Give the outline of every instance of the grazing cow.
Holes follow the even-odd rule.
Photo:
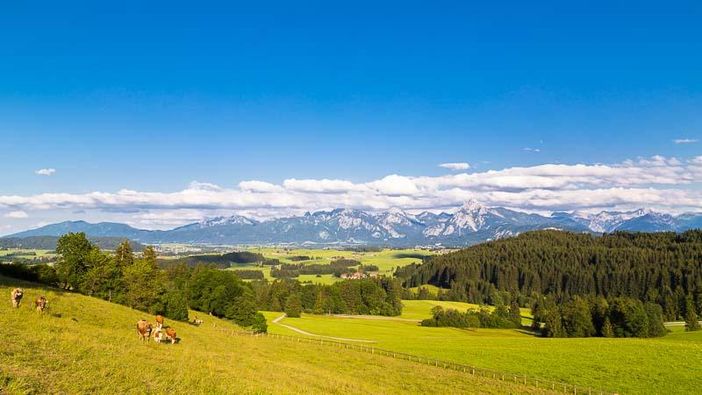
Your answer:
[[[164,337],[163,331],[157,327],[154,331],[153,333],[154,341],[158,343],[160,343],[163,341]]]
[[[136,325],[137,332],[139,337],[141,341],[147,341],[148,339],[151,335],[152,329],[153,329],[151,324],[145,320],[139,320]]]
[[[21,301],[23,297],[23,290],[20,288],[16,288],[11,291],[11,300],[13,308],[18,308],[20,305]]]
[[[196,316],[195,317],[193,321],[193,324],[198,326],[204,323],[204,321],[200,319]]]
[[[176,343],[176,332],[173,328],[169,327],[165,329],[166,338],[171,341],[172,345]]]
[[[37,311],[43,313],[48,303],[47,299],[43,296],[41,296],[33,303],[35,303],[35,307]]]
[[[157,315],[155,318],[156,324],[156,328],[159,330],[163,328],[164,321],[164,317],[161,315]]]

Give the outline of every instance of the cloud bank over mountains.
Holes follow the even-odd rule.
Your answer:
[[[459,163],[447,163],[442,166],[456,172],[435,176],[410,176],[391,174],[379,179],[359,183],[340,179],[287,179],[278,184],[259,180],[245,180],[232,188],[204,182],[193,182],[183,190],[170,192],[140,191],[125,189],[113,192],[65,193],[42,193],[24,196],[0,194],[0,211],[6,218],[21,217],[7,213],[25,212],[29,218],[44,212],[100,212],[103,217],[114,216],[131,224],[149,228],[158,228],[187,223],[205,217],[235,212],[257,218],[268,218],[334,208],[354,208],[366,210],[384,210],[395,207],[410,211],[439,210],[457,206],[472,198],[490,206],[500,206],[529,212],[624,210],[646,207],[670,213],[702,211],[702,156],[685,159],[670,157],[655,156],[609,164],[547,164],[482,171],[463,171]]]

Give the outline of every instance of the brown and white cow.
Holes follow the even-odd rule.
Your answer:
[[[46,300],[45,296],[40,296],[34,303],[37,311],[43,313],[48,303],[47,298]]]
[[[153,328],[151,324],[147,321],[142,319],[137,322],[136,327],[137,332],[140,339],[140,340],[144,341],[148,341],[148,340],[151,335],[151,333]]]
[[[153,333],[153,337],[155,342],[160,343],[162,342],[164,338],[164,334],[162,330],[158,328],[155,328]]]
[[[163,328],[164,321],[164,317],[161,315],[157,315],[155,318],[156,324],[156,328],[159,330]]]
[[[165,340],[169,340],[173,345],[176,341],[176,333],[174,329],[169,327],[163,330],[158,328],[155,329],[153,333],[154,341],[160,343]]]
[[[165,329],[165,334],[167,339],[171,341],[172,345],[176,343],[176,333],[175,329],[169,327]]]
[[[11,291],[11,300],[13,308],[19,308],[21,301],[23,297],[23,290],[20,288],[16,288]]]

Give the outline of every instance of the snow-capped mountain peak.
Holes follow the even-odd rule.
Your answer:
[[[256,223],[256,221],[246,217],[239,215],[228,216],[230,217],[221,216],[205,219],[199,222],[198,224],[200,228],[204,228],[217,226],[230,225],[252,225]]]
[[[453,217],[449,222],[457,228],[455,229],[469,229],[472,231],[478,231],[486,222],[486,216],[491,214],[491,210],[474,200],[469,200],[463,204],[459,210],[454,213]]]
[[[126,237],[136,241],[148,243],[274,244],[278,243],[337,244],[359,243],[374,245],[410,246],[425,245],[463,246],[516,235],[526,231],[544,229],[557,229],[578,232],[608,233],[615,231],[683,231],[702,227],[702,213],[691,213],[675,216],[646,209],[627,211],[604,211],[594,214],[555,212],[550,215],[531,214],[500,207],[488,207],[470,199],[455,211],[438,213],[426,212],[414,215],[397,208],[375,213],[370,213],[359,209],[341,208],[328,211],[318,211],[299,216],[293,216],[258,221],[239,215],[215,217],[166,231],[150,231],[131,228],[121,224],[90,224],[78,221],[50,225],[12,235],[14,237],[43,236],[57,236],[74,231],[86,232],[90,236]]]
[[[624,222],[643,216],[652,212],[651,210],[641,209],[636,209],[638,210],[623,212],[615,212],[605,211],[585,217],[589,229],[595,232],[611,232],[617,229]]]
[[[486,210],[486,207],[481,204],[477,201],[473,199],[472,199],[465,201],[461,207],[457,210],[460,211],[471,212],[482,211]]]

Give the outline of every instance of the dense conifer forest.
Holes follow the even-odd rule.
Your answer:
[[[570,301],[576,296],[602,297],[611,300],[620,296],[659,305],[666,320],[684,319],[693,312],[699,314],[702,309],[702,231],[694,230],[681,233],[629,233],[621,232],[600,236],[548,230],[525,233],[517,237],[485,243],[456,252],[424,259],[424,263],[397,269],[396,274],[408,288],[430,283],[444,289],[438,297],[442,299],[492,304],[501,290],[515,296],[522,306],[530,306],[541,296],[547,296],[558,304]]]

